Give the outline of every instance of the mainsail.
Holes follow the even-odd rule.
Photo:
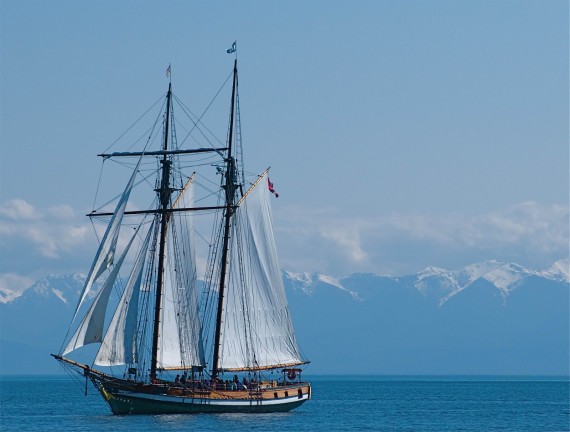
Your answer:
[[[304,363],[295,338],[288,307],[274,240],[269,191],[267,187],[267,171],[259,179],[241,203],[234,216],[234,222],[232,227],[230,261],[221,335],[220,370],[259,370],[300,364]]]
[[[175,213],[171,215],[167,240],[163,294],[161,306],[162,312],[161,330],[159,334],[159,350],[157,358],[157,366],[162,369],[182,369],[194,366],[205,366],[205,360],[199,316],[198,298],[196,290],[197,277],[195,259],[193,218],[191,214]],[[189,183],[175,203],[181,207],[192,207],[194,200],[193,184]]]

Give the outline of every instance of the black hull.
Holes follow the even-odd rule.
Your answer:
[[[298,387],[290,387],[288,392],[295,396],[274,397],[275,392],[271,389],[252,395],[244,396],[243,394],[232,396],[230,392],[217,393],[215,396],[177,395],[147,393],[136,391],[116,389],[106,389],[104,384],[99,383],[98,388],[113,413],[117,415],[142,414],[189,414],[212,413],[264,413],[287,412],[299,407],[310,398],[310,385],[304,384]],[[283,395],[283,389],[279,389],[278,396]]]

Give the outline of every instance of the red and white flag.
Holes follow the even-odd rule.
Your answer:
[[[271,182],[269,178],[268,179],[268,188],[270,192],[274,194],[277,199],[279,196],[279,194],[275,191],[273,183]]]

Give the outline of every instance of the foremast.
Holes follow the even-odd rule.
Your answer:
[[[222,249],[220,276],[215,328],[214,347],[212,366],[212,379],[216,381],[219,371],[219,362],[221,338],[222,319],[227,268],[231,225],[231,220],[234,212],[235,194],[237,187],[235,182],[236,176],[236,171],[235,160],[232,153],[235,104],[238,80],[237,69],[237,57],[234,61],[230,121],[228,137],[228,150],[226,162],[225,180],[224,184],[225,194],[224,233]]]

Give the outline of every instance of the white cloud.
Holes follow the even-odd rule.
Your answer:
[[[40,219],[41,216],[35,209],[32,205],[21,199],[14,199],[3,203],[0,207],[0,216],[4,216],[2,217],[13,220],[31,220]]]
[[[287,208],[274,215],[278,250],[282,267],[288,270],[329,274],[340,277],[360,271],[396,274],[419,271],[428,266],[458,268],[471,263],[492,259],[515,262],[539,270],[545,269],[558,259],[567,257],[569,248],[568,207],[525,202],[508,208],[478,215],[456,213],[452,214],[430,215],[416,213],[380,215],[368,217],[345,217],[330,209],[311,209]],[[68,206],[64,205],[33,213],[41,217],[13,218],[15,214],[26,215],[34,207],[23,200],[14,200],[0,207],[0,246],[3,251],[1,266],[3,272],[29,274],[48,267],[57,273],[58,267],[79,269],[88,266],[96,247],[96,240],[88,220]],[[121,245],[128,241],[126,231],[120,240]],[[95,225],[101,237],[103,225]],[[200,267],[205,269],[205,264],[200,260]]]
[[[339,227],[331,226],[320,228],[320,235],[325,239],[329,240],[337,245],[340,251],[346,253],[349,259],[354,262],[362,262],[366,260],[368,256],[366,252],[362,248],[360,237],[360,234],[357,227],[349,227],[346,229],[339,229]]]
[[[538,267],[550,264],[560,258],[568,256],[569,232],[568,224],[569,212],[568,207],[557,205],[544,206],[534,202],[524,202],[508,208],[480,215],[452,214],[435,215],[413,214],[394,214],[385,216],[359,217],[342,217],[334,212],[288,209],[286,215],[276,221],[278,232],[278,244],[284,248],[280,252],[284,267],[297,271],[331,272],[340,275],[359,271],[396,272],[416,271],[431,265],[450,267],[469,264],[480,260],[499,259]]]
[[[71,252],[85,241],[89,230],[85,220],[76,220],[75,213],[69,205],[63,205],[51,207],[45,212],[37,211],[34,206],[21,199],[16,199],[5,203],[0,206],[0,242],[5,250],[9,252],[8,260],[14,256],[25,256],[29,263],[33,262],[35,255],[51,259],[57,259],[65,252]]]
[[[501,212],[490,215],[485,222],[496,238],[495,243],[514,245],[533,248],[538,253],[545,253],[559,251],[568,253],[569,229],[568,223],[569,217],[569,212],[567,207],[557,205],[542,207],[532,202],[525,202]]]

